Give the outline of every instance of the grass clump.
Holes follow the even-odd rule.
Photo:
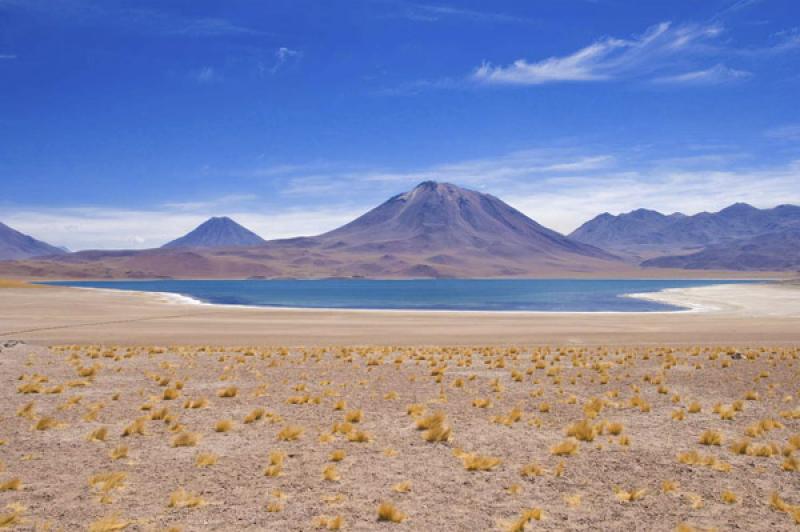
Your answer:
[[[186,491],[183,487],[178,487],[170,496],[168,507],[173,508],[195,508],[204,505],[205,501],[199,496]]]
[[[388,501],[384,501],[378,506],[377,513],[378,521],[390,522],[395,523],[400,523],[406,519],[406,515],[402,512],[392,503]]]
[[[190,432],[180,432],[172,439],[171,444],[172,447],[191,447],[196,446],[200,439],[200,437],[198,434]]]
[[[281,441],[291,441],[299,439],[303,435],[304,431],[302,427],[294,425],[287,425],[279,431],[277,435],[277,439]]]

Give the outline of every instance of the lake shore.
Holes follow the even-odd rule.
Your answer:
[[[751,285],[723,285],[669,290],[640,296],[689,308],[694,312],[642,313],[576,313],[340,310],[258,308],[197,304],[175,295],[52,287],[37,290],[5,288],[0,299],[0,338],[19,339],[38,344],[71,343],[262,345],[394,345],[479,344],[494,345],[559,343],[578,344],[714,343],[719,342],[788,343],[800,341],[800,287],[786,283]]]

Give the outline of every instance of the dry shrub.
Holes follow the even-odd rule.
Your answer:
[[[125,427],[122,433],[122,437],[126,437],[134,435],[144,435],[146,422],[148,418],[146,417],[140,417],[135,420]]]
[[[401,522],[407,517],[395,505],[388,501],[384,501],[379,506],[377,510],[378,521],[383,521],[397,523]]]
[[[283,441],[291,441],[299,439],[303,435],[304,431],[302,427],[294,425],[287,425],[279,431],[277,435],[277,439]]]
[[[402,493],[407,493],[411,491],[412,485],[411,481],[405,480],[394,485],[392,488],[395,492]]]
[[[344,450],[334,450],[329,456],[329,460],[335,462],[339,462],[343,460],[346,456],[346,454]]]
[[[129,526],[130,522],[120,518],[117,514],[113,514],[91,523],[88,528],[89,532],[111,532],[123,530]]]
[[[522,467],[520,471],[520,475],[524,477],[530,477],[541,476],[545,474],[546,472],[542,467],[535,463],[531,463]]]
[[[103,493],[107,493],[113,490],[119,490],[124,487],[124,483],[127,477],[127,473],[110,471],[110,472],[99,473],[91,476],[88,481],[90,486],[97,491]]]
[[[204,505],[205,501],[199,496],[186,491],[183,487],[178,487],[170,496],[168,506],[171,508],[195,508]]]
[[[372,436],[368,432],[364,431],[351,431],[347,436],[348,441],[358,443],[368,443],[372,440]]]
[[[358,423],[362,421],[363,417],[363,410],[355,410],[349,412],[345,414],[345,421],[351,423]]]
[[[457,457],[461,459],[463,467],[468,471],[490,471],[499,465],[502,461],[501,459],[496,457],[479,455],[475,453],[467,453],[457,450],[453,452]]]
[[[326,466],[323,470],[323,479],[327,481],[331,481],[335,482],[340,480],[341,477],[338,471],[334,465],[331,464]]]
[[[237,396],[238,392],[238,388],[235,386],[230,386],[222,389],[217,392],[217,396],[221,398],[232,398]]]
[[[13,478],[6,481],[0,483],[0,492],[13,491],[17,491],[21,489],[22,484],[20,478]]]
[[[700,436],[699,443],[703,445],[713,445],[720,446],[723,440],[723,436],[721,432],[712,430],[707,430]]]
[[[213,453],[198,453],[196,460],[196,467],[208,467],[216,464],[218,460],[218,456]]]
[[[265,414],[265,410],[262,408],[256,408],[249,413],[244,419],[243,421],[246,425],[262,419]]]
[[[196,446],[200,439],[200,435],[195,433],[189,432],[180,432],[172,439],[171,444],[172,447],[191,447]]]
[[[728,490],[722,492],[721,496],[721,500],[726,504],[735,504],[739,500],[738,496],[734,493]]]
[[[221,420],[217,421],[214,428],[215,432],[221,433],[230,432],[233,428],[233,420]]]
[[[504,529],[508,532],[523,532],[529,523],[534,520],[538,521],[544,519],[544,514],[542,510],[537,508],[532,508],[528,509],[524,509],[521,514],[516,520],[509,523],[504,523]]]
[[[580,441],[592,442],[598,434],[598,429],[588,420],[582,420],[567,427],[566,431],[566,435],[574,438]]]
[[[647,494],[647,489],[636,489],[629,491],[623,490],[618,488],[614,488],[615,496],[620,502],[633,502],[642,499]]]
[[[54,418],[46,416],[42,416],[37,422],[34,426],[35,430],[43,431],[48,430],[55,428],[59,426],[59,422]]]
[[[107,437],[108,431],[106,427],[100,427],[91,432],[87,437],[87,441],[98,442],[104,442]]]
[[[573,455],[577,453],[579,449],[579,445],[577,441],[571,439],[567,439],[556,445],[550,448],[550,453],[559,456],[566,456]]]
[[[323,528],[329,530],[341,530],[344,525],[344,520],[342,516],[335,516],[331,517],[325,516],[320,516],[314,519],[314,525],[318,528]]]
[[[128,455],[128,447],[125,445],[121,445],[109,451],[109,455],[112,460],[115,460],[127,457]]]

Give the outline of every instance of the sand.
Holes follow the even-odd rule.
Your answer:
[[[199,305],[175,296],[53,287],[0,289],[0,520],[20,529],[82,530],[110,515],[124,530],[320,530],[321,518],[340,518],[345,530],[504,530],[533,508],[544,517],[525,529],[670,531],[683,524],[702,530],[795,530],[800,514],[800,449],[800,286],[788,284],[714,286],[674,290],[641,296],[690,307],[686,312],[590,314],[291,310]],[[592,441],[580,441],[575,455],[555,456],[550,449],[567,438],[569,426],[586,419]],[[414,424],[433,412],[444,412],[449,438],[429,443]],[[500,460],[490,471],[466,471],[464,452]],[[406,518],[399,524],[378,521],[377,507],[390,500]],[[90,487],[92,476],[112,472],[125,474],[120,488]],[[170,496],[181,487],[200,499],[197,507],[170,507]],[[278,476],[265,476],[272,450],[286,454]],[[195,447],[173,447],[171,441],[181,431],[197,435]],[[698,451],[711,465],[681,464],[678,454]],[[288,425],[303,428],[298,440],[282,441],[277,437]],[[700,445],[701,435],[709,430],[721,433],[722,445]],[[123,436],[124,428],[143,416],[144,435]],[[200,469],[195,463],[200,452],[216,455],[216,464]],[[774,492],[791,506],[782,512],[769,503]],[[185,400],[208,399],[206,408],[184,408]],[[730,444],[749,438],[746,454],[735,453]],[[347,412],[360,411],[363,419],[343,426]],[[324,480],[322,471],[332,464],[339,480]],[[113,461],[109,452],[126,445],[127,456]],[[231,420],[231,431],[215,432],[219,420]],[[260,407],[266,414],[247,424],[245,417]],[[639,492],[641,499],[624,503],[623,492]],[[420,404],[424,414],[408,416],[409,404]],[[410,492],[399,493],[392,486],[410,480]],[[236,387],[236,397],[218,397],[219,390]],[[346,451],[342,462],[330,462],[333,450]],[[107,433],[100,442],[87,437],[101,428]],[[538,474],[522,475],[521,470],[532,463]],[[610,434],[611,423],[621,423],[622,433]],[[491,402],[485,409],[474,406],[476,398]],[[700,403],[700,413],[688,413],[692,402]],[[727,490],[735,497],[731,504],[722,500]],[[360,430],[368,441],[351,441]],[[664,480],[677,486],[665,493]]]
[[[797,457],[792,442],[800,446],[800,398],[797,348],[678,349],[648,348],[483,349],[347,349],[313,350],[173,348],[49,348],[20,344],[0,351],[0,402],[3,406],[0,485],[19,478],[20,488],[0,492],[0,515],[19,520],[21,530],[52,524],[55,530],[80,530],[112,514],[130,530],[163,530],[176,525],[183,530],[314,530],[319,517],[341,517],[346,530],[500,531],[532,507],[544,515],[528,529],[672,531],[680,524],[724,530],[797,530],[792,516],[769,505],[773,492],[792,505],[800,505],[800,472],[784,469],[783,449]],[[550,449],[566,439],[569,426],[586,418],[593,441],[580,441],[575,455],[557,456]],[[427,442],[415,421],[440,411],[450,432],[446,441]],[[729,446],[766,419],[778,421],[751,438],[750,454],[736,454]],[[462,452],[500,460],[489,471],[466,471]],[[407,517],[401,524],[378,522],[377,507],[389,500]],[[195,508],[169,507],[170,495],[181,487],[203,501]],[[124,482],[116,489],[89,486],[92,476],[111,472],[124,473]],[[713,466],[680,463],[678,454],[694,451],[713,458]],[[331,481],[322,478],[333,450],[346,452]],[[265,476],[273,450],[286,454],[278,476]],[[182,431],[198,435],[195,447],[172,447],[173,438]],[[303,428],[299,439],[281,442],[278,434],[289,425]],[[699,440],[708,429],[722,434],[722,445],[700,445]],[[125,428],[143,415],[143,435],[122,436]],[[195,466],[199,453],[214,453],[218,463],[205,468]],[[266,410],[263,419],[244,424],[245,417],[257,407]],[[615,490],[640,493],[640,500],[621,502]],[[207,408],[186,409],[185,400],[208,399]],[[128,456],[113,461],[109,452],[123,444]],[[232,420],[230,432],[214,432],[218,420]],[[361,411],[361,420],[344,425],[346,413]],[[398,494],[392,486],[410,480],[410,492]],[[86,438],[101,428],[108,432],[101,442]],[[416,417],[406,414],[412,402],[425,411]],[[725,421],[714,409],[719,404],[733,416]],[[233,387],[236,397],[218,397],[218,391]],[[540,470],[523,476],[522,468],[533,463]],[[732,505],[721,500],[725,490],[736,496]],[[488,408],[473,407],[475,399],[489,399]],[[695,400],[702,407],[699,413],[687,413]],[[49,417],[56,426],[36,431]],[[673,482],[675,490],[664,492],[663,481]],[[621,433],[611,433],[612,423],[621,423]],[[351,442],[359,431],[369,441]],[[773,456],[759,456],[767,448]]]
[[[694,308],[693,312],[651,313],[583,313],[364,311],[249,308],[191,304],[176,298],[143,293],[108,291],[53,287],[39,289],[9,288],[0,290],[0,338],[18,339],[41,345],[60,343],[263,345],[472,345],[611,344],[615,345],[725,343],[791,344],[800,342],[800,286],[777,284],[726,285],[670,290],[649,297]]]

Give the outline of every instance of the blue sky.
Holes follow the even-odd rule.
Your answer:
[[[593,215],[642,207],[691,213],[745,201],[764,207],[800,200],[800,4],[795,0],[556,0],[434,1],[378,0],[166,1],[0,0],[0,220],[35,236],[73,249],[158,246],[212,215],[231,215],[268,238],[318,233],[333,228],[424,179],[444,180],[495,194],[544,224],[566,233]]]

